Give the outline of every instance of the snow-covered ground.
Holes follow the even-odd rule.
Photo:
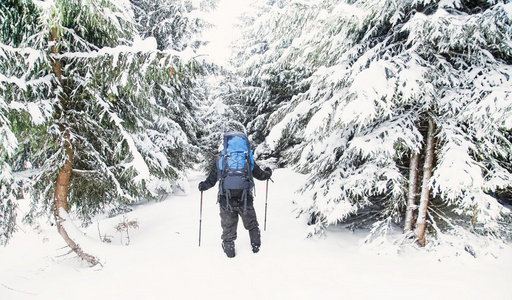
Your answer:
[[[220,247],[221,230],[215,188],[203,193],[202,246],[198,246],[200,194],[195,187],[205,176],[198,173],[191,174],[191,192],[187,195],[172,196],[162,202],[152,202],[137,206],[132,212],[111,218],[99,218],[96,223],[82,230],[86,235],[81,243],[82,247],[100,258],[103,266],[89,267],[73,254],[67,255],[68,249],[54,227],[41,220],[38,226],[23,226],[6,247],[0,248],[0,299],[511,299],[512,265],[512,247],[493,248],[475,258],[465,251],[428,252],[411,248],[398,254],[385,246],[370,249],[360,243],[368,232],[351,232],[342,227],[329,229],[326,237],[306,238],[307,226],[304,218],[296,218],[292,201],[298,197],[294,192],[306,178],[287,169],[281,169],[274,172],[275,183],[269,183],[267,230],[263,231],[265,204],[265,182],[256,182],[256,207],[262,231],[262,247],[260,253],[253,254],[250,249],[248,236],[240,221],[236,258],[226,258]],[[114,228],[124,217],[129,221],[138,221],[139,229],[129,228],[130,245],[121,244],[121,234]],[[109,236],[113,241],[109,244],[100,242],[98,227],[102,236]],[[124,234],[123,243],[127,241]]]

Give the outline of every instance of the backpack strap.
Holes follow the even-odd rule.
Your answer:
[[[232,211],[232,207],[230,203],[231,195],[231,194],[229,189],[226,189],[225,191],[226,207],[226,208],[228,211]]]
[[[248,193],[247,189],[244,189],[242,195],[243,205],[244,203],[243,210],[243,214],[246,215],[247,213],[247,205]]]

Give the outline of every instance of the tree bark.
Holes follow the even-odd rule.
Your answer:
[[[406,234],[412,231],[414,223],[416,212],[418,207],[417,204],[417,198],[419,170],[420,153],[412,153],[410,161],[409,170],[409,186],[407,204],[405,221],[404,228],[404,233]]]
[[[435,127],[434,120],[431,118],[429,118],[426,147],[425,160],[423,170],[422,190],[421,192],[420,203],[418,211],[418,218],[417,218],[415,234],[419,245],[421,246],[425,246],[425,234],[427,214],[428,207],[430,194],[429,183],[432,176],[432,172],[434,159],[434,145],[435,137],[434,139]]]
[[[57,176],[54,197],[54,215],[58,231],[71,249],[81,258],[93,265],[99,264],[99,260],[95,257],[84,252],[80,247],[68,234],[63,224],[67,221],[70,222],[68,213],[68,202],[67,197],[71,174],[73,168],[72,163],[74,154],[71,142],[71,138],[69,132],[64,124],[59,124],[59,128],[64,139],[64,143],[63,145],[66,159]],[[62,77],[62,69],[60,60],[51,55],[58,53],[58,46],[57,48],[58,37],[56,28],[51,28],[50,40],[53,44],[50,50],[50,59],[52,70],[57,79],[58,83],[62,89],[59,99],[61,104],[62,114],[65,110],[66,104],[66,99],[63,91],[64,83]]]

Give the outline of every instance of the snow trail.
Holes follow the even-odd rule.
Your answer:
[[[202,247],[198,247],[200,193],[195,186],[207,176],[194,172],[190,177],[191,187],[189,195],[175,195],[161,202],[146,203],[136,206],[132,212],[125,214],[126,220],[135,220],[140,224],[138,229],[129,228],[130,246],[121,245],[121,235],[114,228],[124,217],[118,216],[109,219],[99,218],[97,223],[83,229],[88,238],[82,241],[84,250],[93,252],[102,260],[104,267],[89,268],[73,256],[57,256],[68,251],[54,227],[42,222],[37,229],[27,226],[17,233],[9,245],[0,249],[0,299],[230,299],[411,299],[454,299],[508,299],[508,285],[511,280],[512,252],[508,247],[497,260],[486,257],[475,259],[466,254],[440,261],[434,256],[423,251],[409,252],[400,255],[371,252],[358,244],[366,232],[353,233],[341,227],[331,228],[325,238],[306,238],[307,228],[305,217],[297,218],[293,210],[294,192],[307,178],[288,169],[274,171],[274,183],[269,183],[267,230],[263,231],[265,195],[265,182],[256,181],[255,205],[262,232],[262,245],[260,253],[252,254],[247,232],[240,222],[238,227],[237,256],[231,259],[225,256],[220,245],[221,227],[215,187],[203,193]],[[102,235],[111,236],[111,244],[99,243],[98,224]]]

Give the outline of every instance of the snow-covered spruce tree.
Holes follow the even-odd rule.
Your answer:
[[[13,51],[23,63],[10,70],[12,79],[3,82],[2,97],[11,110],[15,110],[11,124],[31,125],[27,130],[13,130],[18,136],[19,143],[18,154],[28,156],[26,160],[39,170],[34,187],[35,194],[30,219],[37,213],[54,212],[59,231],[73,250],[92,264],[98,263],[98,259],[83,252],[68,234],[66,228],[71,225],[67,211],[71,212],[86,223],[94,214],[115,209],[121,205],[154,198],[171,191],[173,181],[179,186],[184,177],[184,169],[193,163],[196,149],[188,138],[195,135],[190,110],[196,106],[192,93],[195,76],[201,72],[202,66],[188,54],[184,55],[174,50],[158,51],[153,37],[140,42],[129,1],[66,1],[34,2],[38,7],[36,34],[24,36]],[[7,66],[16,63],[10,55],[1,62]],[[27,163],[17,165],[20,171]]]
[[[219,148],[222,142],[222,133],[230,131],[236,131],[247,132],[243,121],[245,118],[245,111],[236,97],[239,86],[239,80],[231,71],[223,68],[218,68],[211,73],[203,83],[205,90],[204,94],[207,95],[203,102],[199,112],[200,116],[200,121],[203,126],[201,132],[200,142],[199,142],[202,154],[202,163],[200,168],[208,172],[219,153]]]
[[[14,134],[10,129],[10,123],[8,117],[8,108],[4,100],[0,97],[0,217],[0,244],[5,245],[14,232],[16,224],[16,209],[18,205],[16,197],[16,192],[18,188],[10,166],[8,163],[8,159],[12,156],[17,146],[17,140]],[[4,78],[0,78],[0,89],[2,86],[2,82]]]
[[[140,34],[142,38],[153,37],[157,40],[158,50],[171,49],[178,51],[182,51],[186,49],[196,49],[205,43],[200,37],[203,30],[212,26],[203,20],[198,12],[199,10],[206,13],[212,10],[216,7],[218,0],[198,1],[199,8],[194,6],[193,1],[177,0],[130,0],[133,6],[136,21],[140,26]]]
[[[295,49],[294,39],[301,36],[304,30],[316,19],[318,10],[311,9],[308,3],[294,1],[254,1],[253,9],[249,11],[241,18],[239,26],[242,30],[241,39],[234,43],[233,64],[237,67],[238,75],[243,80],[242,87],[233,93],[233,97],[245,111],[245,117],[242,121],[246,126],[251,139],[257,144],[263,142],[273,124],[268,123],[269,115],[288,102],[294,95],[307,89],[308,83],[302,81],[306,74],[310,74],[311,70],[308,65],[294,64],[293,57],[289,57],[289,48]],[[279,149],[274,149],[273,157],[279,156]],[[294,137],[290,136],[288,145],[295,142]],[[259,156],[269,156],[268,153],[260,152]]]
[[[0,244],[5,245],[13,234],[16,226],[16,211],[18,204],[16,194],[19,189],[16,181],[14,177],[10,166],[7,160],[13,155],[18,143],[18,142],[14,134],[10,128],[10,122],[8,118],[8,108],[6,103],[3,98],[0,97]],[[2,82],[7,78],[0,77],[0,89],[3,85]],[[4,45],[0,44],[0,50],[1,52]],[[0,21],[2,21],[1,16]]]
[[[200,76],[185,79],[190,81],[182,84],[188,88],[174,88],[173,92],[161,90],[171,98],[165,105],[176,115],[181,116],[177,121],[184,129],[191,144],[200,145],[197,151],[192,152],[189,162],[205,161],[199,157],[205,148],[204,138],[207,126],[205,121],[204,108],[210,106],[210,90],[218,87],[212,87],[210,78],[215,77],[220,72],[220,68],[203,53],[201,53],[201,48],[207,44],[202,38],[203,32],[213,25],[205,21],[203,16],[216,8],[217,0],[186,1],[164,0],[154,1],[150,0],[130,0],[133,6],[141,37],[156,37],[158,49],[164,49],[168,52],[176,51],[188,54],[201,62]],[[171,75],[181,72],[171,67],[169,71]],[[176,98],[183,99],[176,102]]]
[[[218,1],[214,0],[208,1],[201,1],[195,4],[201,9],[200,14],[190,1],[161,0],[157,1],[147,0],[130,0],[133,5],[137,22],[141,25],[140,33],[142,37],[153,36],[157,39],[159,49],[171,49],[176,51],[191,50],[197,50],[197,57],[203,64],[203,76],[197,78],[194,83],[195,89],[182,96],[189,99],[193,98],[194,109],[190,109],[193,113],[187,118],[188,122],[184,127],[193,129],[195,136],[188,136],[192,142],[199,145],[202,167],[206,168],[210,167],[210,163],[217,152],[221,132],[225,130],[242,130],[243,128],[236,120],[241,118],[235,114],[236,108],[228,99],[233,84],[234,78],[229,70],[217,65],[204,50],[207,43],[200,37],[205,30],[213,26],[203,20],[203,14],[207,14],[215,9]]]
[[[276,74],[286,70],[281,62],[287,62],[290,69],[307,66],[313,74],[301,82],[308,82],[306,91],[293,94],[290,100],[273,112],[268,119],[266,142],[257,150],[271,153],[286,147],[287,161],[296,162],[297,169],[312,175],[303,190],[306,200],[298,205],[301,213],[313,216],[312,232],[322,231],[326,226],[368,214],[370,224],[383,225],[403,219],[407,194],[409,157],[415,153],[423,153],[426,134],[423,124],[432,118],[436,127],[435,160],[432,177],[426,188],[449,209],[454,209],[462,216],[470,216],[466,224],[477,232],[502,237],[510,234],[510,211],[489,195],[497,190],[510,188],[511,183],[510,104],[510,38],[511,4],[500,1],[485,1],[485,5],[476,5],[474,1],[459,2],[435,1],[302,1],[298,4],[291,3],[283,8],[275,6],[270,14],[288,16],[282,12],[294,5],[303,5],[304,17],[319,9],[316,19],[301,29],[290,45],[285,38],[282,45],[289,46],[279,52],[279,59],[267,64],[267,74]],[[271,46],[255,54],[251,60],[259,62],[261,57],[273,55]],[[268,26],[275,32],[283,31],[279,24],[262,22],[261,27]],[[448,221],[455,224],[460,216]],[[288,143],[291,136],[295,143]],[[292,147],[299,140],[300,146]],[[435,221],[430,214],[429,222]]]
[[[18,79],[26,70],[25,58],[29,56],[27,52],[18,51],[17,46],[24,42],[25,37],[34,34],[37,14],[35,7],[30,2],[6,0],[0,3],[0,244],[6,244],[15,231],[18,204],[16,199],[22,194],[23,183],[12,170],[15,164],[14,157],[18,147],[18,140],[13,131],[22,131],[28,127],[23,122],[29,119],[24,114],[17,119],[15,114],[11,114],[10,103],[23,99],[29,85]],[[22,93],[13,93],[12,86],[18,84]]]
[[[18,206],[16,194],[19,189],[12,173],[11,167],[7,162],[8,158],[13,154],[14,150],[17,146],[17,141],[9,126],[9,121],[6,116],[7,114],[7,108],[4,101],[0,98],[0,172],[0,244],[5,245],[15,231],[17,214],[16,210]]]
[[[456,13],[447,14],[442,8],[430,18],[417,17],[410,22],[410,41],[416,40],[416,52],[428,59],[424,49],[432,48],[430,58],[437,54],[436,68],[427,76],[437,90],[436,101],[437,109],[435,118],[439,132],[438,139],[440,144],[437,151],[438,161],[434,171],[431,183],[432,192],[440,197],[444,202],[453,206],[458,214],[468,221],[473,231],[500,238],[511,238],[511,227],[510,210],[504,207],[493,195],[510,188],[512,183],[510,159],[512,155],[512,140],[510,134],[512,123],[511,92],[507,87],[511,82],[512,69],[509,67],[512,60],[511,36],[512,4],[507,1],[462,1],[455,9],[474,13],[460,15]]]

